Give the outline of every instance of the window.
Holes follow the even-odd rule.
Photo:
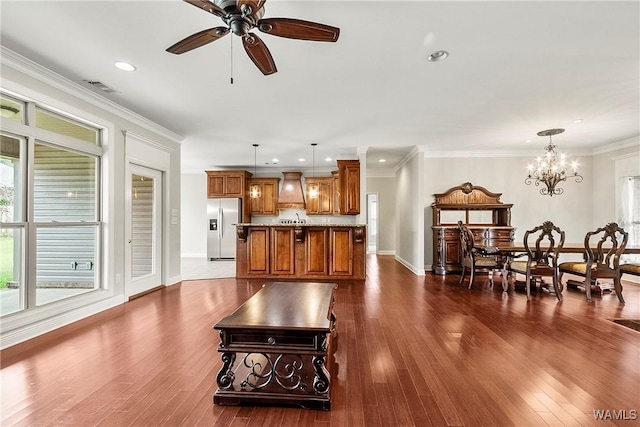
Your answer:
[[[97,129],[89,127],[69,118],[64,117],[58,114],[40,108],[36,108],[36,127],[47,130],[95,144],[99,143],[98,139],[99,133]]]
[[[23,120],[24,103],[10,97],[2,95],[0,98],[0,115],[1,117],[20,122],[24,121]]]
[[[101,166],[100,129],[60,114],[51,112],[31,103],[22,103],[2,94],[2,105],[17,106],[22,124],[25,111],[35,111],[35,126],[19,125],[21,136],[5,133],[1,134],[0,165],[0,292],[1,315],[32,309],[101,288],[100,277],[101,257],[100,172]],[[44,134],[34,128],[48,130]],[[7,118],[3,109],[3,120]]]
[[[640,246],[640,176],[627,176],[621,178],[621,198],[620,200],[621,204],[619,224],[623,229],[629,233],[627,246]],[[640,255],[624,254],[621,262],[629,262],[640,263]]]
[[[26,223],[24,219],[22,181],[24,140],[7,134],[0,134],[0,291],[1,315],[7,314],[22,310],[25,292],[24,284],[25,280],[25,249]]]

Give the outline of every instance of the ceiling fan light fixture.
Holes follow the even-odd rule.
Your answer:
[[[444,50],[439,50],[431,53],[428,57],[428,61],[432,62],[436,62],[445,60],[449,55],[449,52],[448,52]]]
[[[183,0],[199,9],[217,15],[227,27],[206,29],[193,34],[179,41],[166,49],[167,52],[179,55],[218,40],[230,32],[242,38],[243,45],[247,54],[256,67],[266,76],[278,72],[272,56],[264,41],[250,30],[256,29],[264,33],[279,37],[302,40],[325,42],[336,42],[341,29],[324,24],[292,18],[273,18],[263,19],[265,0]]]

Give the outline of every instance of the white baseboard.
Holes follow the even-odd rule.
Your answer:
[[[396,254],[395,250],[379,250],[377,253],[377,255],[394,255]]]
[[[120,295],[105,300],[48,318],[7,332],[3,332],[0,338],[0,349],[4,349],[36,337],[96,314],[124,303],[124,296]]]
[[[414,266],[410,263],[407,261],[396,255],[395,259],[406,267],[410,270],[415,274],[419,276],[424,276],[425,272],[424,268],[421,269]]]

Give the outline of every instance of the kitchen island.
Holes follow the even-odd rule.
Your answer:
[[[265,278],[283,280],[339,280],[343,279],[358,280],[365,280],[366,242],[366,224],[311,224],[307,223],[273,224],[241,223],[236,226],[237,235],[236,248],[236,278]]]

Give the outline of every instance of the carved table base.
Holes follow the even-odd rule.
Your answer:
[[[226,405],[238,405],[243,403],[293,405],[311,409],[330,410],[330,373],[326,366],[331,341],[336,333],[336,318],[332,311],[336,283],[289,282],[269,283],[234,312],[217,323],[214,327],[220,333],[220,344],[218,350],[222,359],[222,366],[216,377],[218,388],[213,399],[215,404]]]
[[[330,410],[331,404],[329,394],[329,374],[325,366],[325,356],[316,356],[309,354],[247,353],[238,354],[225,352],[222,357],[225,362],[217,377],[219,389],[214,396],[214,403],[222,405],[238,405],[242,403],[258,403],[291,404],[310,409]]]

